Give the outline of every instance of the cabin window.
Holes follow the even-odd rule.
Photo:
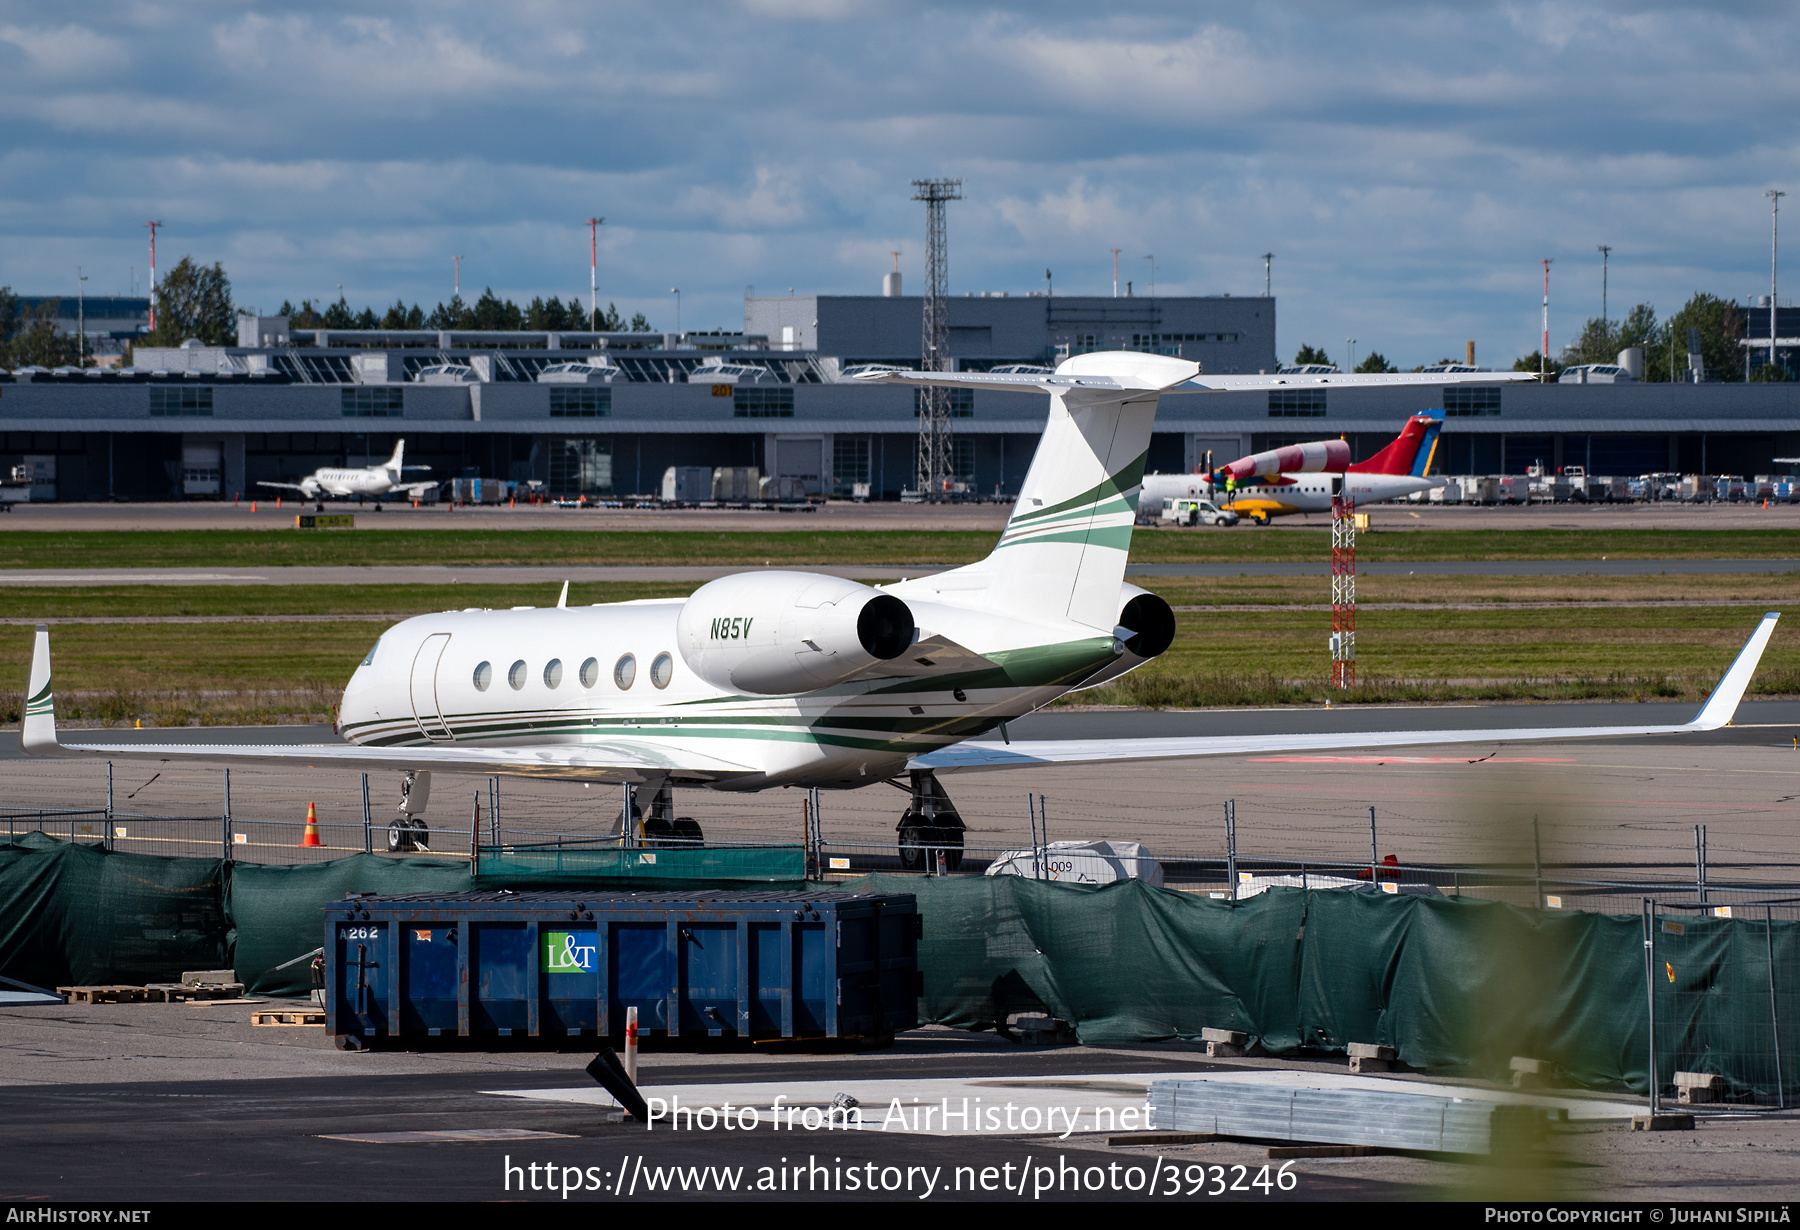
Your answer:
[[[511,688],[516,691],[524,688],[528,675],[527,667],[523,659],[515,662],[509,670],[508,681]]]
[[[493,674],[491,663],[487,661],[483,661],[474,668],[473,677],[473,684],[477,691],[486,692],[491,685]]]
[[[650,676],[652,684],[659,689],[667,688],[672,678],[673,662],[672,657],[669,653],[664,652],[657,655],[653,661],[650,670]]]
[[[583,662],[579,669],[579,677],[581,685],[585,688],[593,688],[597,682],[598,676],[598,664],[597,659],[590,657]]]
[[[553,659],[546,664],[543,673],[543,680],[547,688],[554,689],[559,686],[562,678],[563,668],[560,659]]]
[[[621,691],[630,689],[635,679],[636,664],[634,655],[625,654],[617,662],[614,669],[613,676],[616,684]]]

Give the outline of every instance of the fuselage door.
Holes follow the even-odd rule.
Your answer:
[[[450,740],[453,736],[443,717],[437,689],[438,666],[450,639],[450,633],[439,633],[428,636],[419,648],[412,667],[410,683],[411,702],[420,731],[429,739],[436,741]]]

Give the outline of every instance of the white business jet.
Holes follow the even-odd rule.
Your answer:
[[[383,464],[356,468],[322,467],[294,484],[259,480],[258,486],[300,492],[305,499],[319,501],[318,507],[322,510],[324,497],[372,499],[399,492],[409,499],[418,499],[423,492],[438,488],[439,482],[431,480],[408,483],[403,481],[404,470],[430,470],[428,465],[403,466],[404,439],[398,439],[392,456]]]
[[[1160,395],[1292,383],[1296,377],[1202,377],[1196,363],[1132,352],[1073,357],[1047,375],[870,371],[869,382],[1001,389],[1049,394],[1049,421],[1004,533],[988,558],[960,569],[879,587],[801,570],[749,572],[709,582],[687,597],[571,608],[456,611],[410,618],[387,630],[355,670],[343,695],[338,730],[347,743],[317,746],[61,745],[56,731],[48,630],[37,628],[23,730],[26,753],[343,770],[445,771],[626,784],[620,823],[671,825],[675,785],[745,792],[786,785],[849,789],[906,777],[913,799],[899,825],[901,858],[915,868],[937,849],[952,867],[960,857],[963,825],[937,775],[967,769],[1319,750],[1683,733],[1715,729],[1731,719],[1778,618],[1766,615],[1695,720],[1679,725],[1009,742],[1005,724],[1067,693],[1111,681],[1163,653],[1176,636],[1176,618],[1163,599],[1124,581],[1133,510]],[[1330,376],[1343,384],[1443,383],[1449,376]],[[629,800],[634,789],[651,802],[642,818]]]

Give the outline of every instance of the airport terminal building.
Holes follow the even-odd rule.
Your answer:
[[[916,392],[849,381],[860,364],[919,365],[922,300],[894,295],[747,297],[741,334],[511,333],[291,330],[284,318],[242,317],[237,347],[136,348],[128,369],[0,372],[0,464],[33,466],[36,499],[230,499],[262,480],[291,481],[319,467],[379,463],[404,436],[407,463],[430,465],[429,476],[538,480],[554,496],[654,494],[667,466],[746,467],[793,480],[811,494],[848,494],[864,483],[874,499],[895,499],[912,484],[917,427]],[[1800,455],[1800,384],[1498,384],[1380,390],[1338,389],[1168,395],[1162,400],[1148,468],[1169,473],[1285,443],[1343,435],[1360,459],[1392,439],[1407,414],[1441,406],[1448,413],[1434,473],[1523,474],[1528,466],[1585,465],[1590,473],[1768,473],[1774,457]],[[960,370],[1052,365],[1071,354],[1132,349],[1194,359],[1214,373],[1277,370],[1273,297],[1090,297],[971,295],[950,300],[949,351]],[[952,403],[956,476],[980,494],[1016,492],[1045,423],[1046,400],[1038,395],[957,390]]]

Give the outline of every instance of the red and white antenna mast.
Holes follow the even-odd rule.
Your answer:
[[[597,229],[605,220],[600,217],[592,217],[586,221],[590,227],[591,263],[590,292],[590,328],[596,327],[597,317]]]
[[[156,230],[164,224],[159,221],[147,221],[144,225],[150,229],[149,326],[152,332],[157,328],[157,293],[156,270]]]
[[[1333,492],[1331,517],[1332,568],[1331,572],[1332,630],[1329,642],[1331,661],[1331,687],[1339,689],[1355,687],[1356,565],[1356,516],[1354,499],[1347,488],[1348,474],[1337,478],[1337,489]]]

